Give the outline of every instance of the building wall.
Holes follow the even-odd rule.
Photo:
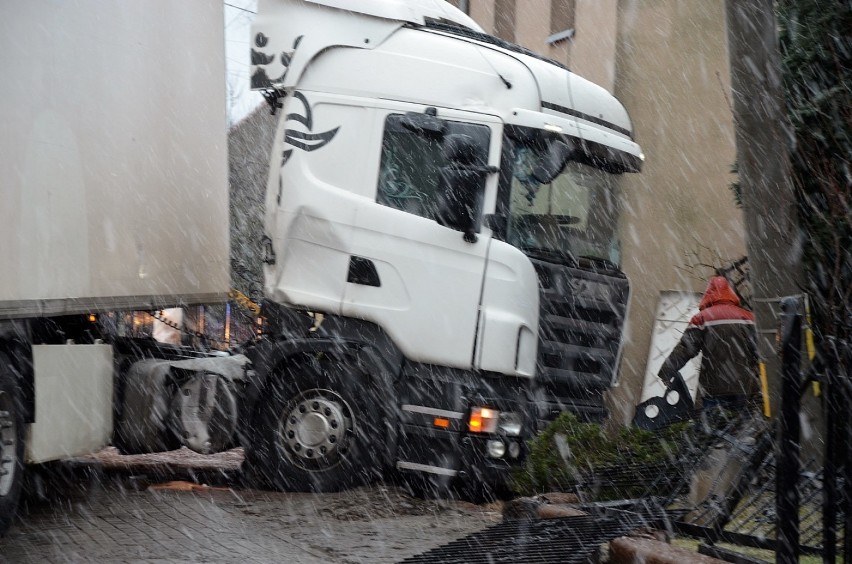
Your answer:
[[[680,0],[469,0],[469,13],[485,30],[567,64],[573,71],[611,91],[624,103],[633,121],[635,139],[643,148],[647,158],[642,174],[625,175],[621,182],[621,214],[620,233],[623,268],[632,281],[633,292],[619,385],[609,397],[614,421],[628,423],[641,392],[656,307],[662,290],[702,291],[712,269],[701,265],[720,266],[745,254],[743,221],[729,187],[735,178],[730,172],[735,156],[733,121],[728,99],[730,88],[723,0],[684,1]],[[549,35],[573,27],[573,38],[550,45],[546,41]]]
[[[469,15],[488,32],[528,48],[567,65],[575,72],[612,92],[614,87],[618,21],[618,0],[469,0]],[[569,29],[576,30],[572,38],[548,44],[547,37]],[[460,0],[451,0],[452,5],[460,6]]]
[[[573,72],[605,88],[610,92],[614,92],[616,69],[617,28],[618,18],[618,0],[575,0],[575,35],[571,41],[572,45],[568,65]]]
[[[629,110],[637,139],[647,156],[642,174],[625,176],[621,184],[623,209],[620,228],[623,268],[633,282],[633,295],[627,330],[627,345],[621,371],[621,387],[612,393],[613,407],[621,407],[622,421],[628,421],[640,392],[649,350],[655,309],[662,290],[703,291],[712,270],[699,264],[720,266],[745,255],[743,218],[729,187],[735,177],[730,171],[735,159],[735,138],[732,113],[728,101],[730,86],[723,0],[684,2],[680,0],[622,0],[619,14],[616,94]]]

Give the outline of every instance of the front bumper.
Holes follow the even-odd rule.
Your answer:
[[[512,468],[522,464],[527,454],[526,440],[528,436],[523,430],[519,436],[509,436],[502,432],[490,433],[470,433],[467,428],[469,412],[443,410],[421,406],[403,405],[401,411],[396,469],[404,473],[421,475],[433,483],[446,486],[461,485],[480,485],[492,488],[504,488],[508,486]],[[488,441],[501,441],[504,452],[500,457],[489,455]],[[436,419],[440,420],[442,427],[436,426]],[[532,420],[524,428],[531,428]]]

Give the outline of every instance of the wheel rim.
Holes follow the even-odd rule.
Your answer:
[[[302,393],[289,404],[289,409],[280,422],[281,445],[287,458],[295,465],[307,471],[316,472],[328,470],[343,461],[351,448],[354,439],[356,422],[354,412],[340,394],[330,390],[313,389]]]
[[[7,496],[13,484],[17,467],[16,463],[17,449],[17,428],[13,414],[14,407],[11,396],[7,392],[0,391],[0,496]]]

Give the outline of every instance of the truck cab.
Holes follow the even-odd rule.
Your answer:
[[[265,283],[268,338],[252,352],[259,376],[257,394],[284,398],[253,426],[255,431],[279,421],[266,445],[248,446],[250,458],[271,481],[290,488],[278,475],[298,475],[322,490],[340,478],[348,460],[333,424],[347,421],[351,447],[383,437],[386,448],[364,447],[397,469],[438,479],[498,483],[524,455],[524,441],[542,423],[567,408],[593,418],[603,416],[601,394],[614,383],[630,286],[620,270],[616,232],[618,174],[640,171],[642,156],[625,109],[613,96],[560,65],[487,34],[467,16],[443,1],[263,0],[252,33],[253,88],[262,91],[279,116],[265,198]],[[292,365],[292,347],[309,333],[306,357]],[[292,313],[312,312],[312,324]]]

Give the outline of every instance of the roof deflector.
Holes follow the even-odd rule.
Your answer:
[[[463,12],[443,0],[306,0],[307,2],[371,16],[424,25],[428,19],[451,22],[483,33],[483,29]]]

